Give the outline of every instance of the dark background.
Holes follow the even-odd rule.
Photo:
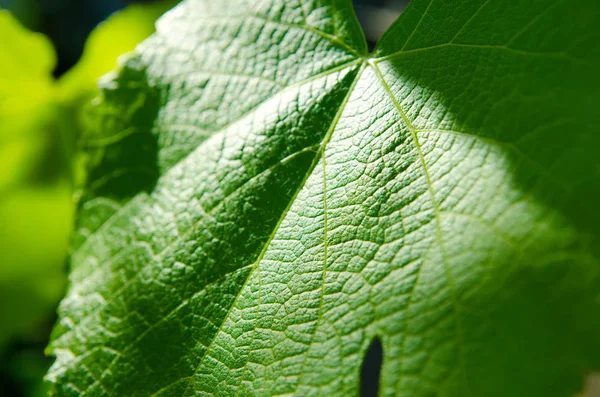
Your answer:
[[[0,8],[8,9],[26,26],[30,29],[47,35],[53,43],[58,56],[58,64],[54,73],[57,78],[75,64],[81,55],[86,38],[95,26],[108,17],[111,13],[132,3],[148,3],[153,1],[99,0],[0,0]],[[53,360],[44,356],[43,351],[48,341],[49,335],[56,316],[49,313],[46,324],[20,340],[16,340],[7,351],[0,351],[0,397],[34,397],[43,396],[48,393],[40,380]],[[409,0],[353,0],[358,18],[362,25],[371,49],[380,36],[397,17],[407,4]],[[362,371],[362,396],[376,396],[382,356],[380,341],[374,340],[366,357]]]

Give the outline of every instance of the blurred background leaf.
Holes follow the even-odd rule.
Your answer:
[[[111,16],[92,31],[83,49],[80,61],[64,73],[69,61],[58,63],[53,44],[46,36],[28,29],[43,26],[43,9],[53,2],[13,1],[8,4],[23,21],[18,20],[8,11],[0,10],[0,104],[0,165],[4,171],[0,175],[0,393],[4,396],[45,395],[42,378],[51,360],[44,357],[43,352],[55,315],[55,308],[64,291],[66,283],[66,258],[76,204],[72,194],[83,174],[76,149],[85,131],[83,112],[86,106],[96,94],[96,80],[115,67],[119,56],[129,51],[153,32],[155,19],[177,2],[171,0],[142,5],[134,4]],[[115,8],[123,5],[113,4]]]
[[[60,106],[56,104],[54,84],[52,74],[55,63],[55,55],[51,44],[44,36],[30,32],[24,28],[7,12],[3,11],[0,15],[0,35],[4,38],[0,53],[0,166],[4,171],[0,177],[0,250],[3,264],[0,268],[0,315],[3,321],[0,326],[0,349],[13,334],[32,328],[34,321],[59,297],[64,284],[61,267],[66,251],[72,215],[69,181],[70,167],[65,150],[68,146],[64,141],[67,130],[60,125],[62,118]]]

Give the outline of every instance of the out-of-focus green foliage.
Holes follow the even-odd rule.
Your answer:
[[[30,32],[24,28],[7,12],[0,12],[0,35],[3,39],[0,48],[0,165],[3,171],[0,175],[0,288],[0,348],[15,333],[31,330],[38,318],[52,308],[64,287],[63,264],[67,246],[73,211],[70,182],[70,167],[68,159],[68,136],[71,132],[67,126],[64,111],[58,102],[52,74],[56,59],[51,43],[44,36]]]
[[[176,2],[167,1],[148,5],[135,5],[115,14],[94,30],[88,39],[81,61],[58,81],[51,76],[57,60],[51,43],[45,36],[28,31],[9,12],[0,10],[0,161],[0,246],[0,353],[12,338],[19,336],[26,338],[37,330],[40,319],[51,314],[65,287],[65,262],[73,219],[75,204],[73,189],[82,173],[75,164],[78,142],[85,132],[83,113],[86,105],[96,94],[96,80],[114,67],[120,55],[133,49],[135,45],[153,32],[155,19]]]

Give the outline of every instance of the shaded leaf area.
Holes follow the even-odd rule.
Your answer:
[[[365,355],[361,371],[361,397],[379,396],[379,381],[382,367],[383,353],[381,342],[377,336],[371,343]]]
[[[434,0],[414,0],[369,56],[349,1],[277,2],[214,2],[187,0],[160,21],[157,34],[141,45],[112,79],[105,80],[103,94],[94,111],[99,150],[80,214],[79,245],[72,257],[71,284],[50,349],[58,358],[48,376],[56,395],[359,395],[364,357],[376,336],[384,348],[378,394],[421,396],[571,396],[581,389],[584,374],[599,368],[598,310],[600,290],[596,201],[600,198],[598,163],[591,148],[600,144],[593,110],[600,91],[593,74],[600,60],[596,46],[600,33],[593,27],[599,12],[593,2],[531,1],[508,6],[499,0],[471,0],[453,4]],[[145,180],[129,169],[136,156],[153,177]]]

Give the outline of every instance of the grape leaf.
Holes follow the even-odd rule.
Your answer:
[[[358,395],[363,355],[376,339],[384,350],[379,394],[409,396],[571,396],[581,389],[584,374],[600,368],[600,293],[598,215],[600,166],[593,149],[600,143],[595,113],[600,91],[595,75],[600,63],[599,7],[593,2],[469,0],[458,2],[414,0],[369,55],[349,0],[225,2],[186,0],[159,21],[157,33],[138,47],[117,72],[102,80],[103,92],[94,109],[91,151],[95,159],[81,207],[69,288],[49,350],[58,357],[48,375],[55,395],[261,395]]]

